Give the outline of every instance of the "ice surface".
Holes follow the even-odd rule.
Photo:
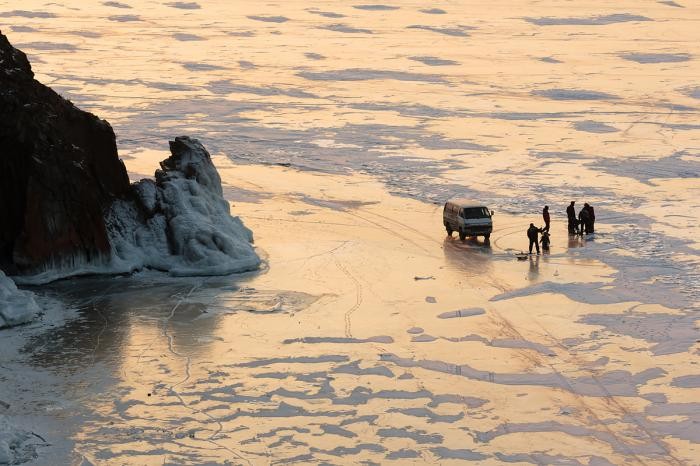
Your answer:
[[[0,271],[0,328],[18,325],[31,321],[40,308],[36,302],[34,296],[31,292],[19,290],[16,286],[13,280]],[[0,438],[0,463],[2,463],[2,441]]]

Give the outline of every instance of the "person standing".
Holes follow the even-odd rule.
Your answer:
[[[549,233],[545,230],[543,228],[542,233],[542,237],[540,241],[542,245],[542,250],[545,254],[549,252],[550,248],[550,237]]]
[[[544,206],[542,213],[543,218],[545,225],[543,231],[549,232],[550,228],[550,215],[548,206]]]
[[[588,228],[589,233],[594,233],[595,214],[594,209],[591,205],[587,204],[585,205],[588,205],[589,219],[589,230]]]
[[[566,210],[568,221],[568,228],[569,234],[577,234],[577,224],[575,208],[575,201],[571,201],[570,205],[568,206]]]
[[[538,234],[543,230],[536,228],[532,222],[527,230],[527,234],[529,241],[529,254],[533,254],[532,253],[533,244],[536,248],[537,254],[540,255],[540,250],[538,240]]]
[[[588,204],[584,204],[584,207],[580,210],[579,215],[580,234],[589,234],[589,229],[590,217],[588,208]]]

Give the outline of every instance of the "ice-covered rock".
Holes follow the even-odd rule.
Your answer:
[[[210,155],[198,140],[183,136],[170,142],[171,157],[161,162],[161,169],[156,171],[155,180],[143,180],[133,185],[136,202],[116,201],[107,217],[107,226],[113,250],[113,267],[120,270],[132,270],[146,267],[166,271],[174,275],[218,275],[245,271],[258,268],[260,261],[252,245],[252,232],[246,228],[238,217],[231,216],[229,204],[224,198],[220,177],[211,160]]]
[[[22,324],[31,321],[40,310],[39,306],[36,302],[32,293],[27,291],[19,290],[13,281],[0,270],[0,328],[8,327]],[[0,464],[2,463],[1,459],[2,453],[2,443],[0,438]]]
[[[231,217],[228,203],[223,199],[221,181],[208,153],[198,141],[183,136],[171,142],[172,156],[163,162],[154,182],[148,180],[130,185],[125,167],[118,157],[114,133],[108,122],[81,110],[35,79],[26,55],[12,46],[0,32],[0,207],[0,267],[18,282],[38,284],[73,275],[101,273],[121,273],[143,268],[153,268],[179,275],[224,274],[254,269],[261,263],[251,244],[252,234],[237,217]]]
[[[7,421],[4,416],[0,415],[0,465],[11,464],[20,464],[28,461],[36,456],[35,450],[35,446],[29,442],[32,438],[32,434],[17,428]]]

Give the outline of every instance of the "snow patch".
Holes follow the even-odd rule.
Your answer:
[[[4,416],[0,415],[0,465],[5,464],[19,464],[28,461],[36,456],[35,450],[35,446],[27,443],[32,439],[33,435],[14,426],[7,421]]]
[[[13,281],[0,270],[0,328],[15,326],[26,323],[31,321],[40,310],[39,306],[35,301],[33,293],[26,291],[19,290]],[[0,438],[0,465],[2,462],[2,441]]]

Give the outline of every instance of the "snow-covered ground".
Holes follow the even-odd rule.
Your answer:
[[[36,455],[35,449],[31,442],[36,440],[32,433],[20,429],[13,425],[4,418],[4,416],[0,415],[0,464],[21,464],[32,460]]]
[[[271,4],[209,1],[158,3],[133,0],[88,5],[77,0],[51,4],[28,0],[21,6],[0,0],[0,28],[30,54],[38,78],[112,123],[132,179],[149,178],[168,153],[163,142],[183,133],[198,137],[213,154],[222,179],[222,195],[252,231],[267,265],[264,271],[229,277],[172,277],[149,271],[126,277],[73,279],[31,290],[50,294],[78,313],[53,327],[41,321],[1,333],[0,398],[11,406],[0,411],[21,429],[39,434],[52,446],[40,448],[37,463],[161,464],[166,463],[456,464],[463,462],[531,464],[696,464],[700,455],[698,311],[700,307],[698,92],[700,41],[695,40],[700,5],[690,2],[458,2],[358,4],[298,1]],[[441,223],[441,202],[454,195],[481,199],[496,212],[491,245],[446,238]],[[539,223],[543,203],[553,214],[551,254],[518,262],[512,255],[528,246],[524,231],[530,222]],[[595,236],[567,237],[562,211],[570,200],[593,203],[599,220]]]

